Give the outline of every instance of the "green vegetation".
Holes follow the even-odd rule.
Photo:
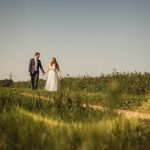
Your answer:
[[[3,80],[0,80],[0,87],[11,87],[13,85],[13,81],[12,80],[8,80],[7,79]]]
[[[123,110],[130,111],[130,110],[138,112],[150,113],[150,100],[149,96],[150,86],[150,74],[148,73],[143,74],[139,73],[123,73],[123,74],[116,72],[110,75],[103,75],[94,78],[87,76],[75,78],[68,77],[61,81],[61,91],[57,92],[49,92],[42,90],[46,81],[40,80],[38,91],[31,91],[29,82],[19,82],[15,83],[10,87],[0,87],[0,150],[51,150],[119,150],[149,150],[150,146],[150,126],[149,128],[150,121],[149,119],[129,118],[123,115],[118,115],[114,110]],[[92,109],[92,105],[97,106],[101,106],[102,109]]]

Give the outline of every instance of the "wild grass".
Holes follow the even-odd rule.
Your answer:
[[[143,128],[141,124],[136,120],[128,120],[124,118],[117,117],[113,117],[108,119],[98,121],[94,123],[75,123],[71,122],[65,123],[55,119],[55,120],[41,116],[23,109],[14,107],[9,111],[5,113],[0,113],[0,121],[1,119],[0,126],[0,136],[1,140],[0,147],[2,149],[17,149],[15,150],[21,149],[25,150],[30,149],[44,150],[53,149],[59,150],[64,149],[73,150],[78,149],[84,150],[84,149],[88,150],[103,149],[101,150],[109,149],[120,150],[124,149],[128,150],[137,149],[144,149],[149,150],[150,138],[149,136],[150,130],[149,128]]]
[[[119,150],[149,150],[150,146],[150,120],[145,120],[131,117],[127,119],[123,116],[116,114],[114,110],[128,110],[146,112],[150,111],[149,107],[150,75],[149,73],[142,74],[140,73],[121,73],[115,72],[110,75],[104,75],[95,78],[87,76],[80,78],[75,78],[69,77],[61,81],[62,89],[58,92],[47,92],[43,90],[45,81],[40,80],[39,89],[35,91],[30,90],[30,82],[19,82],[8,88],[0,87],[0,149],[5,150],[51,150]],[[92,109],[89,105],[100,106],[104,109]]]

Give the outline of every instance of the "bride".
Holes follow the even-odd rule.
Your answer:
[[[58,91],[60,88],[59,76],[58,73],[60,73],[59,65],[58,64],[56,58],[53,57],[49,65],[48,64],[48,68],[46,72],[44,73],[48,73],[48,74],[45,86],[45,90],[50,91]]]

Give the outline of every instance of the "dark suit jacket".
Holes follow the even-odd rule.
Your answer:
[[[29,67],[28,73],[29,71],[31,75],[32,74],[35,72],[35,59],[33,58],[31,60],[30,58]],[[44,69],[43,68],[40,60],[37,60],[37,71],[39,74],[39,67],[41,69],[42,73],[44,73]]]

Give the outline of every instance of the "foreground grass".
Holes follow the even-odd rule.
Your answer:
[[[48,118],[45,118],[41,116],[31,113],[26,110],[14,107],[9,112],[0,114],[0,137],[1,141],[0,146],[1,149],[18,149],[25,150],[30,149],[49,150],[47,149],[59,150],[63,149],[67,150],[82,149],[89,150],[102,149],[100,150],[107,149],[112,149],[117,150],[128,149],[126,150],[135,149],[148,149],[150,145],[150,136],[149,138],[150,129],[143,128],[137,120],[127,120],[123,118],[112,118],[99,121],[99,122],[83,124],[64,123],[59,121]]]
[[[34,91],[27,88],[16,87],[18,88],[11,87],[13,88],[0,88],[0,149],[5,150],[46,150],[52,149],[53,150],[114,150],[148,150],[150,146],[150,126],[149,128],[150,121],[148,120],[135,119],[131,118],[129,119],[116,115],[113,110],[116,109],[149,112],[149,94],[128,94],[124,92],[118,94],[118,91],[106,92],[89,91],[81,90],[81,91],[70,89],[63,89],[57,93],[53,93],[47,92],[41,89]],[[110,109],[97,110],[97,111],[87,107],[81,107],[83,103],[94,105],[99,105]]]

